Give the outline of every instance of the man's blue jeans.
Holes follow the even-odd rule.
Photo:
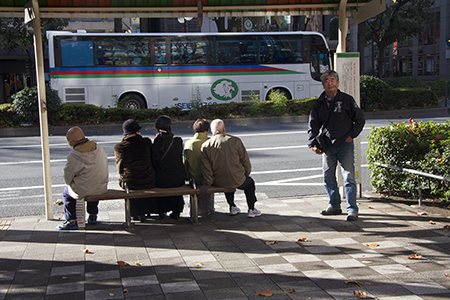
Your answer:
[[[76,212],[76,199],[74,199],[70,196],[67,185],[63,191],[63,195],[64,213],[65,219],[68,221],[72,221],[77,219]],[[94,201],[90,202],[87,202],[87,206],[86,204],[88,214],[98,214],[98,207],[99,201]]]
[[[338,162],[341,168],[342,175],[344,180],[344,184],[347,203],[347,212],[353,212],[358,213],[358,209],[356,199],[357,190],[354,169],[354,145],[352,141],[351,143],[345,143],[337,148],[333,147],[329,147],[323,157],[323,163],[324,185],[326,191],[329,197],[329,205],[333,208],[340,209],[341,201],[338,184],[336,178],[336,169]]]

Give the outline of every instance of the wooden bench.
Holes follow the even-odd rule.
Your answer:
[[[141,190],[117,189],[108,189],[106,193],[98,195],[90,195],[79,201],[77,201],[77,222],[79,227],[84,228],[85,226],[85,202],[124,199],[125,201],[125,224],[127,228],[132,228],[130,206],[130,199],[162,197],[177,196],[190,195],[190,216],[189,220],[194,224],[200,224],[198,217],[198,199],[197,195],[201,194],[200,189],[187,185],[183,186],[174,188],[157,188]],[[210,187],[207,192],[207,194],[228,192],[234,192],[236,189],[232,189],[217,187]]]

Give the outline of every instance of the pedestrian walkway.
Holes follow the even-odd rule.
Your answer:
[[[246,218],[245,200],[241,196],[236,202],[243,212],[235,217],[229,216],[224,196],[216,195],[216,212],[211,219],[201,218],[201,225],[191,225],[185,217],[176,221],[169,218],[136,224],[133,230],[125,230],[122,226],[125,214],[122,210],[100,211],[98,225],[88,225],[86,230],[58,231],[54,228],[60,221],[48,221],[43,217],[16,217],[0,243],[0,299],[253,299],[263,297],[255,294],[271,295],[269,299],[356,299],[354,291],[365,292],[368,299],[450,299],[450,232],[442,229],[450,220],[442,215],[421,213],[423,208],[385,201],[373,194],[368,194],[358,201],[360,208],[360,220],[348,223],[345,214],[337,216],[323,216],[318,213],[328,205],[325,195],[278,199],[260,199],[256,206],[264,215],[253,219]],[[182,215],[187,218],[188,207]]]

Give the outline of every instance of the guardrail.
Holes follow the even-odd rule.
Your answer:
[[[410,173],[416,175],[427,177],[431,178],[448,182],[450,182],[450,178],[448,177],[432,174],[427,173],[411,169],[400,167],[390,165],[376,162],[375,161],[374,165],[385,168],[392,169],[397,171]],[[418,203],[420,207],[422,204],[422,190],[420,186],[418,188],[418,194],[419,196]],[[392,195],[392,191],[390,187],[391,182],[390,173],[388,173],[389,189],[389,195]]]

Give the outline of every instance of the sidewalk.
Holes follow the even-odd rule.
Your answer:
[[[226,202],[222,195],[216,195],[216,213],[211,219],[201,219],[202,225],[191,225],[186,218],[189,210],[187,206],[179,221],[168,219],[137,223],[134,229],[126,231],[122,226],[124,219],[124,210],[101,211],[99,215],[100,224],[88,226],[86,230],[58,231],[54,228],[60,221],[48,221],[43,217],[28,217],[1,221],[0,228],[10,226],[3,238],[0,230],[0,299],[249,299],[260,298],[255,291],[272,291],[271,299],[357,299],[352,291],[365,291],[368,299],[450,299],[450,293],[450,243],[450,232],[443,230],[443,226],[450,224],[450,219],[436,214],[418,215],[425,209],[382,200],[379,196],[369,193],[359,200],[360,218],[357,222],[346,222],[346,215],[322,217],[318,212],[327,206],[327,198],[323,195],[295,198],[273,199],[260,199],[256,206],[264,212],[260,218],[248,219],[244,213],[234,217],[229,216]],[[237,205],[246,211],[244,196],[237,193]],[[422,259],[407,259],[410,254],[422,254]],[[126,262],[130,266],[119,266],[118,261]],[[85,247],[90,253],[83,253]]]

